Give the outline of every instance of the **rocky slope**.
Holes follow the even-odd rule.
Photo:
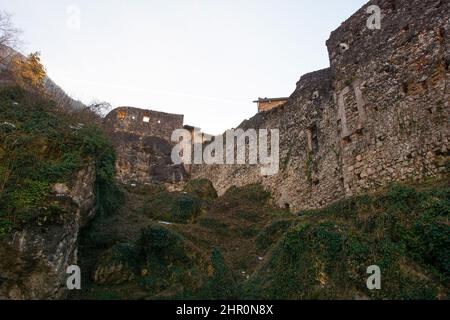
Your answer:
[[[113,149],[100,130],[92,125],[79,123],[74,114],[67,114],[58,110],[55,103],[35,93],[29,92],[17,87],[8,87],[0,90],[0,197],[0,299],[53,299],[62,298],[67,295],[66,281],[67,277],[66,270],[69,265],[78,264],[78,235],[82,227],[90,221],[96,212],[110,211],[116,204],[117,193],[114,187],[114,165],[115,159]]]
[[[98,219],[83,233],[80,250],[80,261],[85,274],[83,290],[72,294],[72,299],[444,299],[449,297],[450,227],[448,223],[450,205],[449,178],[426,185],[406,186],[394,185],[378,194],[351,198],[319,211],[303,211],[294,215],[273,205],[271,194],[258,185],[230,189],[218,199],[209,181],[192,179],[184,192],[168,192],[162,186],[129,188],[123,209],[113,216]],[[368,266],[378,265],[382,271],[382,290],[369,290],[366,285]]]

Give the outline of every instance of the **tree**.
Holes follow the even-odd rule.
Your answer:
[[[23,87],[31,89],[35,89],[39,91],[44,91],[44,82],[46,77],[46,73],[45,69],[40,60],[40,52],[36,52],[32,53],[25,59],[17,55],[12,59],[11,65],[11,69],[13,76],[18,84]]]
[[[93,101],[91,104],[82,108],[74,108],[68,110],[72,117],[73,121],[80,123],[87,124],[96,124],[101,125],[103,119],[108,113],[108,112],[112,110],[112,107],[110,103],[106,102],[97,101]]]
[[[0,64],[9,57],[8,47],[15,48],[19,45],[19,41],[18,36],[21,31],[13,26],[12,21],[12,15],[4,11],[0,11]]]
[[[112,106],[110,103],[102,101],[93,101],[88,107],[90,111],[91,111],[100,117],[104,117],[105,116],[112,110]]]

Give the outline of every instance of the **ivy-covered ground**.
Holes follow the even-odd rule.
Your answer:
[[[47,220],[58,213],[61,208],[50,196],[52,186],[56,183],[65,183],[70,186],[77,172],[89,165],[94,164],[96,169],[96,190],[97,208],[99,212],[110,212],[119,205],[121,196],[114,179],[115,151],[97,123],[80,123],[76,114],[59,108],[54,102],[39,93],[26,91],[18,86],[0,89],[0,238],[28,223],[39,223]]]
[[[223,197],[218,197],[209,182],[204,180],[192,180],[182,192],[169,193],[162,186],[129,188],[123,209],[117,215],[97,219],[83,235],[81,259],[88,271],[84,280],[87,287],[74,298],[91,299],[323,299],[448,299],[450,278],[450,185],[448,179],[419,186],[393,185],[377,195],[356,197],[336,203],[322,210],[290,213],[273,206],[270,194],[259,185],[252,185],[242,188],[231,188]],[[367,268],[373,265],[380,266],[382,274],[382,290],[367,290]]]

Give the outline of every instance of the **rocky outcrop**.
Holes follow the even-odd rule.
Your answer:
[[[161,138],[153,136],[141,136],[136,134],[123,132],[118,132],[110,135],[112,141],[117,153],[116,170],[116,176],[119,181],[124,184],[147,184],[163,182],[179,182],[186,179],[186,173],[183,166],[173,165],[171,158],[172,145],[167,141]]]
[[[11,235],[0,243],[0,299],[55,299],[64,298],[68,292],[66,286],[67,275],[66,270],[68,266],[77,264],[77,243],[79,231],[93,216],[95,212],[95,198],[94,191],[95,173],[94,166],[92,165],[78,172],[71,188],[65,188],[61,185],[54,187],[55,193],[49,199],[50,205],[46,208],[39,208],[35,218],[25,224],[22,228]]]

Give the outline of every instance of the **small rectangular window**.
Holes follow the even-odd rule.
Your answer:
[[[150,122],[150,118],[146,116],[144,116],[143,121],[143,122],[148,123]]]
[[[119,111],[117,115],[118,119],[122,121],[124,120],[126,116],[126,112],[122,111]]]

